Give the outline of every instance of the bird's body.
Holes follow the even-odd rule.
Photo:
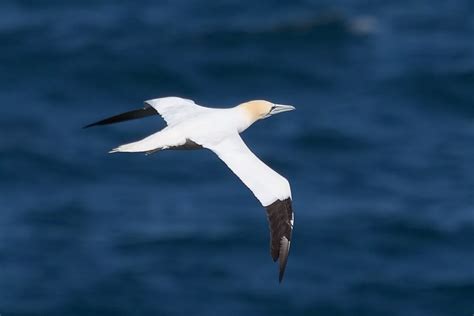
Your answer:
[[[112,150],[111,153],[120,152],[139,152],[152,153],[160,150],[171,149],[194,149],[205,148],[214,152],[242,181],[254,194],[261,204],[266,208],[271,230],[271,255],[274,260],[280,260],[280,282],[285,270],[290,244],[294,218],[291,202],[291,190],[287,180],[265,164],[251,152],[239,135],[256,121],[284,111],[294,110],[292,106],[274,104],[266,101],[251,101],[232,108],[218,109],[199,106],[191,100],[174,97],[168,97],[145,101],[145,108],[129,112],[100,121],[87,126],[102,125],[133,119],[155,114],[160,114],[167,123],[165,128],[139,141],[122,145]]]
[[[229,135],[237,133],[242,122],[239,120],[239,116],[236,109],[214,109],[204,108],[196,111],[194,116],[179,121],[139,141],[132,143],[123,145],[113,150],[119,152],[145,152],[154,151],[158,149],[178,148],[185,144],[188,139],[200,145],[205,144],[211,146],[218,143]]]

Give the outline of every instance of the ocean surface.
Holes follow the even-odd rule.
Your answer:
[[[112,315],[444,315],[470,316],[474,313],[474,4],[472,0],[443,1],[411,0],[370,2],[353,0],[325,1],[223,1],[1,0],[0,5],[0,312],[1,316]],[[164,122],[157,117],[105,127],[83,130],[82,125],[142,106],[144,100],[172,95],[190,98],[205,106],[229,107],[254,98],[295,105],[297,110],[256,123],[242,137],[260,158],[291,181],[295,213],[295,230],[285,280],[278,284],[278,268],[269,255],[269,234],[264,209],[222,162],[209,151],[167,151],[148,156],[140,154],[107,155],[108,150],[120,144],[136,140],[163,128]]]

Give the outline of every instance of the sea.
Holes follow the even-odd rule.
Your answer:
[[[443,1],[429,0],[371,1],[349,0],[176,1],[52,0],[1,0],[0,5],[0,312],[1,316],[264,315],[324,315],[471,316],[474,312],[474,4],[472,0]],[[259,121],[241,136],[260,159],[291,181],[295,223],[286,275],[281,285],[278,281],[278,266],[271,260],[266,213],[253,195],[211,151],[165,151],[146,156],[142,154],[107,154],[115,146],[140,139],[166,126],[159,116],[109,126],[81,129],[85,124],[143,106],[143,100],[174,95],[194,100],[201,105],[220,108],[230,107],[257,98],[295,106],[296,110]]]

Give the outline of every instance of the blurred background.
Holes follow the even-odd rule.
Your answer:
[[[474,37],[474,3],[470,0],[444,1],[401,0],[396,2],[345,0],[333,1],[182,1],[113,1],[1,0],[0,7],[0,309],[2,315],[364,315],[471,315],[474,311]],[[159,117],[82,131],[81,126],[105,117],[142,106],[144,100],[172,95],[190,98],[204,106],[229,107],[250,99],[265,99],[296,106],[296,111],[259,122],[242,136],[258,156],[291,181],[296,215],[294,236],[285,279],[278,285],[277,268],[269,256],[269,236],[264,208],[216,156],[207,151],[163,152],[153,155],[107,155],[107,151],[120,144],[137,140],[165,126]]]

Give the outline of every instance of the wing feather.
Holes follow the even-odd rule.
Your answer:
[[[147,105],[143,108],[133,110],[113,116],[87,125],[82,128],[87,128],[95,126],[113,124],[126,121],[131,120],[147,117],[147,116],[158,115],[157,111],[153,108]]]
[[[201,144],[205,147],[210,149],[217,154],[220,159],[231,169],[252,192],[261,203],[265,207],[271,204],[277,200],[284,200],[291,197],[291,192],[289,184],[287,180],[265,164],[249,149],[238,134],[234,134],[227,137],[222,141],[217,144],[211,145]]]
[[[84,126],[84,128],[87,128],[95,126],[112,124],[159,114],[166,122],[168,126],[176,125],[187,119],[198,115],[210,109],[208,108],[197,105],[194,101],[177,97],[164,97],[145,101],[145,106],[139,109],[133,110],[107,118],[91,124]]]
[[[270,243],[271,255],[274,261],[279,260],[279,280],[282,280],[286,267],[290,246],[294,217],[291,200],[291,190],[287,180],[269,167],[250,151],[238,134],[230,136],[220,143],[216,145],[209,146],[203,145],[215,152],[218,156],[242,181],[247,186],[266,209],[270,228]]]
[[[196,104],[193,100],[176,97],[164,97],[145,101],[145,104],[150,106],[156,110],[162,117],[166,122],[168,126],[172,126],[184,121],[189,118],[191,118],[206,112],[210,108],[203,107]]]
[[[268,221],[269,221],[271,241],[270,242],[271,254],[274,261],[280,260],[280,270],[279,279],[281,283],[284,274],[288,258],[294,219],[294,215],[290,198],[283,201],[279,200],[266,207]]]

